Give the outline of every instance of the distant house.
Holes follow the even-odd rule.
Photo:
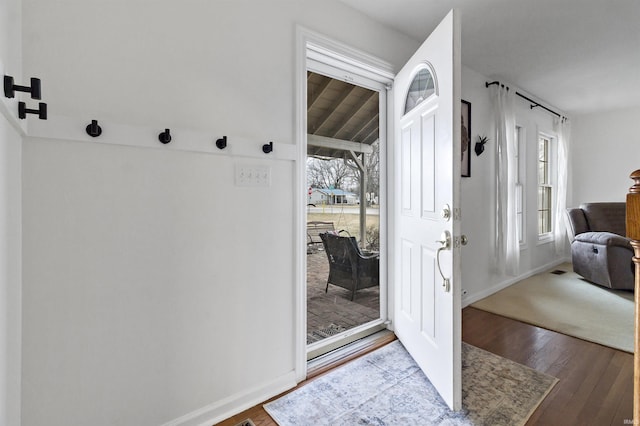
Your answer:
[[[339,189],[329,189],[311,188],[308,203],[317,205],[326,204],[324,205],[335,204],[359,204],[359,199],[356,194]]]

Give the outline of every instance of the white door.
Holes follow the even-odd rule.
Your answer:
[[[394,249],[394,329],[396,334],[452,410],[461,409],[461,302],[459,246],[459,197],[461,152],[460,148],[461,126],[459,22],[455,11],[451,11],[417,51],[396,77],[394,85],[394,165],[395,197],[394,222],[395,226]],[[448,249],[439,241],[446,232],[452,238]]]

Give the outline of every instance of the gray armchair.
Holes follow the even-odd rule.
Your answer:
[[[630,290],[634,290],[634,266],[632,261],[633,251],[629,240],[626,236],[626,206],[624,202],[612,203],[589,203],[581,204],[579,208],[569,208],[566,215],[567,231],[571,247],[573,270],[590,282],[609,288]]]

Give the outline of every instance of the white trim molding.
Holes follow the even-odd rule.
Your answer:
[[[61,116],[49,116],[47,121],[35,120],[29,122],[28,138],[61,140],[79,142],[138,147],[143,148],[193,152],[227,156],[259,158],[266,160],[285,160],[294,161],[296,157],[296,147],[288,141],[253,140],[239,135],[227,135],[227,146],[223,149],[219,149],[216,145],[216,140],[224,135],[191,130],[183,128],[171,128],[172,142],[165,145],[158,140],[158,136],[162,129],[105,122],[98,123],[106,130],[101,136],[94,138],[88,135],[85,130],[88,123],[80,119]],[[262,150],[262,146],[273,141],[273,151],[266,155]]]
[[[305,51],[305,57],[309,59],[324,63],[364,77],[372,80],[382,82],[393,81],[395,75],[391,64],[376,57],[359,50],[351,47],[325,36],[299,26],[297,29],[297,36],[304,39]]]
[[[462,309],[476,302],[510,286],[530,277],[555,267],[563,263],[570,262],[571,258],[560,258],[552,261],[548,263],[523,273],[516,277],[512,277],[474,294],[467,295],[462,301]]]
[[[163,426],[209,426],[220,422],[236,414],[263,402],[270,398],[296,386],[295,374],[293,371],[283,376],[279,377],[272,381],[262,383],[248,390],[230,396],[173,420],[162,425]]]
[[[294,214],[296,229],[294,233],[296,240],[294,244],[296,254],[294,279],[295,287],[294,304],[295,336],[294,353],[296,378],[300,382],[306,378],[307,368],[307,356],[306,333],[307,322],[306,311],[306,277],[306,248],[304,236],[306,232],[306,162],[308,138],[307,131],[306,100],[307,90],[306,77],[308,69],[321,65],[330,67],[347,73],[354,83],[367,87],[372,86],[381,93],[381,104],[386,108],[387,91],[391,88],[394,76],[392,64],[298,25],[296,31],[295,76],[295,119],[295,144],[298,148],[295,189]],[[385,244],[386,216],[381,214],[381,242]],[[384,306],[387,302],[386,295],[381,294],[381,317],[386,318],[387,310]],[[380,128],[381,142],[387,134],[387,128],[383,117]],[[381,278],[387,272],[381,261]],[[385,260],[386,252],[381,255]]]

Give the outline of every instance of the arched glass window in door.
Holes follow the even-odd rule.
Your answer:
[[[415,76],[409,88],[405,104],[404,115],[409,112],[422,102],[435,93],[435,82],[432,74],[428,68],[423,68]]]

